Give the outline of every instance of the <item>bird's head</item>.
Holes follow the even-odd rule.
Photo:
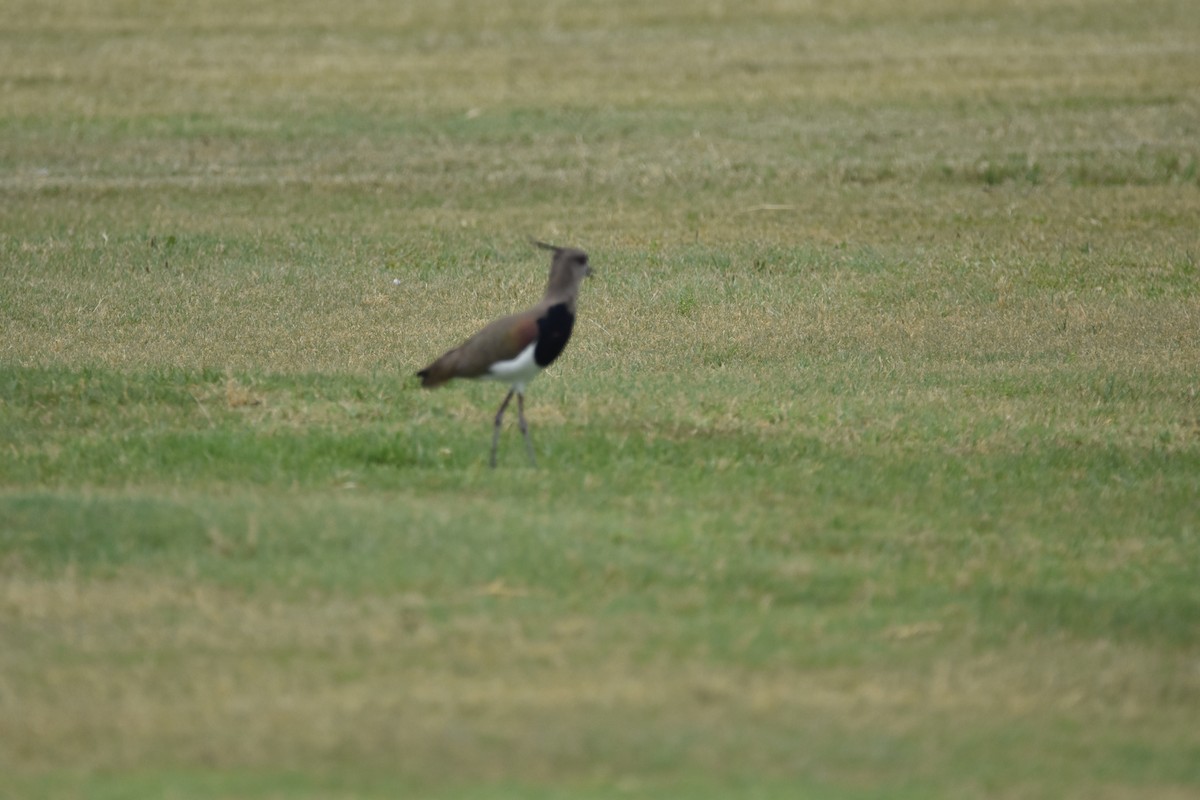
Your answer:
[[[533,243],[543,249],[550,250],[553,254],[549,281],[547,289],[548,293],[556,291],[577,291],[582,279],[592,274],[592,271],[587,253],[577,248],[561,247],[538,241]]]

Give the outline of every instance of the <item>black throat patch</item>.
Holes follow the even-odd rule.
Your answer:
[[[560,356],[571,335],[575,318],[565,302],[550,307],[537,321],[538,336],[534,352],[534,360],[539,367],[545,368]]]

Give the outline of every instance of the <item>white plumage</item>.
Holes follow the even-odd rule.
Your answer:
[[[536,362],[534,357],[536,345],[536,341],[529,345],[514,358],[509,360],[496,362],[490,366],[488,372],[481,376],[485,379],[509,383],[515,388],[518,393],[523,393],[526,385],[543,370]]]

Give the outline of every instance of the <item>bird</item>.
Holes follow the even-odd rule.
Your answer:
[[[530,309],[494,320],[458,346],[448,351],[416,374],[425,388],[437,388],[456,378],[483,379],[507,383],[510,388],[495,416],[489,465],[495,469],[502,419],[514,395],[517,399],[519,424],[531,465],[537,467],[537,462],[524,412],[524,392],[529,383],[561,355],[571,336],[575,323],[577,299],[582,280],[592,272],[587,253],[577,248],[557,246],[534,240],[533,244],[552,253],[549,274],[542,301]]]

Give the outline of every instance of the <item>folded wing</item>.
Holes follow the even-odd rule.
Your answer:
[[[498,319],[486,326],[459,346],[447,352],[427,367],[417,373],[424,387],[437,387],[454,378],[476,378],[487,373],[492,364],[515,358],[538,337],[538,324],[539,308]]]

